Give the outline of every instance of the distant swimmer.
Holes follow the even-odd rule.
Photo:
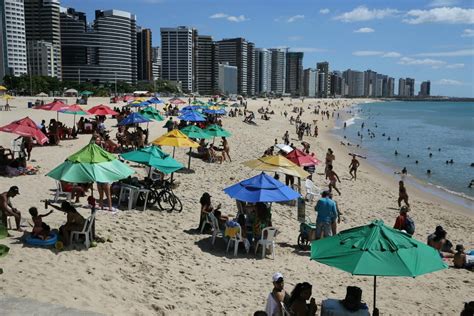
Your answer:
[[[364,128],[365,124],[363,122],[361,125],[362,130]]]
[[[382,135],[384,138],[386,134],[384,133]]]
[[[438,151],[441,152],[441,148],[438,148]]]
[[[473,167],[474,167],[474,163],[471,163],[470,166]]]
[[[446,164],[449,164],[449,162],[450,161],[446,160]]]
[[[426,148],[429,150],[431,150],[431,147]]]
[[[430,159],[433,155],[431,152],[429,155]]]
[[[394,155],[397,156],[398,155],[398,151],[396,150],[395,149]]]
[[[417,160],[414,162],[417,164],[420,162]]]
[[[472,188],[474,185],[474,179],[472,180],[471,180],[468,186],[468,188]]]
[[[407,158],[410,158],[410,155],[408,153]]]
[[[344,121],[344,129],[346,129],[347,125],[346,121],[345,123]]]
[[[429,175],[431,175],[431,170],[429,168],[426,173]]]
[[[452,158],[449,162],[451,164],[455,163],[454,162]]]
[[[401,172],[403,176],[404,175],[407,175],[407,171],[406,167],[404,167]]]
[[[391,137],[387,137],[389,138],[386,140],[390,141],[391,139]]]
[[[399,137],[397,137],[397,141],[399,141]]]

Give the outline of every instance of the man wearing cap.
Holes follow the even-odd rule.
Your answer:
[[[284,282],[283,275],[278,272],[273,274],[272,278],[273,286],[274,286],[272,291],[269,295],[267,299],[267,303],[265,309],[268,316],[280,316],[284,315],[282,311],[286,310],[284,304],[289,301],[289,296],[284,289]]]
[[[21,219],[21,213],[17,209],[12,206],[11,202],[11,198],[12,198],[20,194],[17,186],[12,186],[8,191],[0,194],[0,204],[1,220],[4,227],[7,227],[7,216],[13,216],[15,219],[17,230],[21,231],[20,225]]]
[[[316,239],[318,239],[329,236],[332,236],[332,229],[331,224],[336,222],[338,215],[336,205],[334,201],[329,198],[330,192],[328,191],[323,191],[321,199],[319,199],[315,207],[315,211],[317,212],[316,225]]]

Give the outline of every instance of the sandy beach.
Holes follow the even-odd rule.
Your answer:
[[[154,210],[140,211],[124,211],[117,214],[97,212],[96,233],[110,241],[89,249],[60,251],[25,246],[20,240],[22,233],[10,231],[13,237],[0,240],[11,252],[0,260],[4,272],[0,277],[0,296],[26,298],[76,309],[111,315],[252,315],[254,311],[264,309],[267,296],[272,287],[271,275],[278,270],[285,276],[285,288],[290,292],[296,283],[307,281],[313,285],[313,296],[318,304],[325,298],[344,298],[347,285],[357,285],[363,289],[363,300],[372,308],[372,278],[352,276],[342,271],[309,260],[309,251],[301,251],[296,244],[299,230],[295,207],[278,204],[272,206],[272,222],[281,232],[277,239],[275,260],[240,252],[237,257],[225,252],[225,244],[221,239],[211,248],[210,235],[196,233],[200,212],[199,199],[204,192],[211,193],[213,204],[222,203],[222,214],[236,215],[236,203],[222,191],[225,187],[258,174],[240,163],[258,157],[288,130],[292,141],[300,147],[294,128],[281,113],[286,110],[292,115],[293,106],[304,106],[303,122],[318,120],[319,138],[304,136],[316,156],[323,161],[328,148],[332,148],[336,156],[334,168],[341,178],[340,188],[342,195],[335,198],[343,215],[339,230],[364,225],[375,219],[381,219],[391,227],[397,218],[398,178],[383,173],[362,159],[357,181],[351,181],[348,168],[350,162],[349,149],[328,134],[334,123],[309,112],[308,106],[319,104],[324,111],[334,101],[317,99],[293,100],[290,108],[288,99],[272,101],[271,107],[275,112],[269,121],[261,120],[256,110],[268,103],[262,99],[248,100],[249,109],[255,111],[257,126],[244,124],[241,117],[223,117],[223,126],[234,135],[229,139],[232,162],[210,164],[194,158],[190,163],[194,173],[175,173],[179,186],[175,191],[183,203],[183,213],[167,213]],[[415,278],[378,278],[377,305],[383,315],[458,315],[466,301],[473,300],[472,272],[451,268]],[[5,192],[12,184],[19,187],[21,195],[13,199],[13,203],[21,212],[27,223],[32,223],[27,209],[33,205],[43,212],[42,200],[54,196],[55,181],[44,175],[89,142],[91,135],[79,135],[78,139],[61,141],[59,146],[34,147],[30,164],[39,167],[39,174],[10,178],[0,177],[0,191]],[[411,216],[416,224],[415,238],[423,242],[438,224],[443,226],[453,244],[463,244],[468,249],[474,249],[474,215],[468,210],[421,191],[409,185]],[[26,103],[36,98],[15,98],[9,102],[13,107],[11,112],[0,111],[0,127],[27,115],[37,122],[56,118],[56,112],[41,111],[27,108]],[[44,220],[53,228],[57,228],[67,219],[62,212],[56,211]],[[164,122],[150,123],[150,141],[165,133]],[[326,188],[323,162],[317,168],[313,180],[318,187]],[[0,146],[8,147],[16,135],[0,132]],[[177,148],[176,159],[187,165],[187,149]],[[59,114],[59,120],[72,127],[73,115]],[[90,98],[88,108],[101,103],[109,104],[106,98]],[[306,204],[306,214],[315,220],[314,204]],[[116,120],[108,119],[106,124],[114,138]],[[340,99],[341,107],[365,100]],[[81,206],[78,211],[86,217],[91,211]],[[136,168],[138,177],[144,177],[144,168]],[[173,148],[163,147],[169,154]],[[53,99],[43,98],[47,103]]]

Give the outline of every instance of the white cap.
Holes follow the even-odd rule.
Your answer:
[[[273,274],[272,278],[273,282],[277,282],[280,278],[283,279],[283,275],[279,272],[277,272]]]

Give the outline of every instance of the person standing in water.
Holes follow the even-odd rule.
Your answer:
[[[410,207],[410,205],[408,201],[409,198],[407,193],[406,188],[403,181],[399,181],[399,191],[398,206],[401,207],[401,202],[403,201],[407,207]]]
[[[354,154],[351,156],[353,157],[349,166],[350,171],[349,172],[352,178],[351,179],[357,180],[357,170],[360,165],[360,162],[356,159],[356,155]]]

